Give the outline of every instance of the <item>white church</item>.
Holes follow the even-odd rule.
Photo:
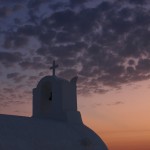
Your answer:
[[[33,112],[32,117],[26,117],[6,115],[0,115],[0,150],[109,150],[105,144],[99,136],[93,131],[87,127],[83,124],[80,112],[77,109],[77,96],[76,89],[77,77],[72,78],[70,81],[60,78],[55,75],[55,69],[59,66],[55,64],[55,61],[53,61],[53,66],[51,67],[52,71],[52,76],[46,76],[41,79],[37,85],[37,87],[33,89]]]

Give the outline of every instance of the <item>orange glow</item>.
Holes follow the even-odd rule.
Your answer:
[[[97,123],[93,120],[90,121],[89,118],[85,118],[84,121],[87,125],[93,129],[103,140],[106,144],[108,146],[109,150],[149,150],[150,148],[150,130],[133,130],[117,131],[119,130],[113,131],[114,130],[109,127],[107,126],[102,126],[99,124],[95,124]],[[109,132],[108,129],[108,127],[109,128]],[[104,125],[103,123],[102,125]],[[106,132],[105,130],[106,128]]]
[[[106,133],[102,133],[98,134],[101,135],[108,145],[109,149],[110,150],[149,150],[150,146],[150,131],[127,131],[129,132],[125,131],[127,132],[116,132],[112,133],[114,132]]]
[[[115,91],[111,91],[105,94],[100,95],[96,95],[89,97],[83,98],[85,97],[80,97],[81,111],[84,123],[95,131],[104,141],[107,145],[110,150],[150,150],[150,116],[149,118],[150,110],[150,90],[149,85],[145,82],[140,82],[140,86],[136,85],[133,86],[131,85],[125,87],[121,90]],[[115,104],[116,101],[121,101],[122,103]]]

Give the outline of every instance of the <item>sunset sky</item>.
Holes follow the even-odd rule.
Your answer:
[[[39,80],[46,75],[51,75],[50,67],[54,59],[60,67],[55,71],[58,76],[69,80],[78,74],[78,108],[81,113],[84,123],[95,131],[105,142],[110,150],[150,150],[150,0],[0,0],[0,85],[0,113],[5,114],[31,116],[32,112],[32,89],[35,88]]]

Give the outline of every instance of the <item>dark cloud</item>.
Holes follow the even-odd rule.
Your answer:
[[[90,1],[88,0],[70,0],[70,4],[72,7],[78,5],[80,5],[84,3]]]
[[[124,104],[125,103],[121,101],[118,101],[108,104],[108,106],[115,106]]]
[[[0,3],[4,4],[6,5],[1,5],[0,8],[0,18],[4,18],[13,14],[13,13],[18,11],[22,9],[23,7],[23,5],[15,2],[16,1],[14,1],[12,6],[8,6],[7,3],[9,4],[11,2],[6,2],[6,4],[3,2]]]
[[[52,55],[58,57],[67,57],[65,58],[70,57],[75,57],[78,51],[79,52],[80,51],[83,45],[81,44],[83,43],[78,43],[74,44],[63,46],[64,45],[56,47],[52,47],[51,52]]]
[[[21,3],[25,1],[26,0],[12,0],[14,1],[10,0],[1,0],[1,2],[6,3]]]
[[[57,2],[53,4],[51,4],[49,5],[50,9],[54,10],[54,11],[64,8],[68,7],[68,4],[64,2]]]
[[[98,88],[94,87],[94,90],[91,89],[92,92],[100,94],[104,94],[110,91],[107,89],[102,88]],[[97,105],[98,106],[101,104]]]
[[[15,12],[21,10],[23,7],[24,6],[20,4],[16,4],[14,5],[12,10]]]
[[[80,51],[86,47],[86,44],[82,42],[77,42],[73,44],[63,45],[57,46],[46,48],[48,47],[42,47],[36,50],[38,51],[36,51],[37,53],[38,54],[43,56],[48,55],[46,56],[50,55],[54,57],[56,57],[60,58],[61,57],[65,59],[60,60],[64,62],[64,66],[67,65],[69,65],[69,64],[72,65],[71,61],[72,62],[73,61],[74,62],[76,61],[72,58],[75,58],[77,54],[81,52]],[[65,61],[67,61],[68,59],[68,64]],[[48,60],[50,60],[49,58]]]
[[[21,75],[20,73],[16,72],[8,74],[7,73],[7,78],[12,80],[17,83],[19,83],[25,79],[26,77],[26,75]]]
[[[41,32],[38,37],[39,37],[39,40],[43,43],[49,45],[50,45],[52,40],[55,38],[56,34],[56,32],[51,30],[46,31],[48,32]]]
[[[8,35],[5,37],[5,41],[4,42],[3,47],[7,49],[12,48],[21,48],[26,45],[27,45],[28,41],[28,38],[24,36],[18,35],[20,34],[13,33],[13,35]]]
[[[149,68],[150,64],[150,59],[140,59],[136,68],[137,70],[144,74],[147,73],[149,73],[150,71],[150,66]]]
[[[21,24],[21,20],[18,18],[14,18],[14,22],[16,25]]]
[[[134,4],[138,4],[142,5],[146,3],[146,1],[144,0],[127,0],[130,2],[128,3]]]
[[[50,18],[46,18],[48,19],[43,21],[46,21],[43,23],[48,23],[45,25],[50,25],[54,28],[55,28],[59,29],[60,27],[64,29],[65,30],[70,30],[74,27],[76,20],[75,21],[76,17],[75,14],[72,10],[68,9],[66,10],[54,13]]]
[[[146,5],[145,1],[136,0],[120,1],[101,1],[96,4],[96,1],[91,2],[88,0],[83,0],[57,1],[57,2],[45,0],[32,0],[28,2],[26,15],[26,19],[22,20],[18,15],[13,20],[15,24],[13,29],[6,32],[4,36],[3,48],[10,50],[14,49],[18,50],[30,47],[36,45],[32,53],[27,50],[23,50],[27,53],[29,59],[26,59],[27,55],[21,55],[20,53],[0,52],[0,61],[4,64],[11,65],[19,62],[19,66],[24,69],[43,71],[48,68],[47,65],[55,58],[61,67],[58,72],[59,75],[68,79],[77,74],[79,77],[79,90],[84,93],[89,92],[93,92],[106,93],[111,88],[121,88],[122,85],[130,82],[134,82],[148,79],[150,71],[148,68],[150,64],[150,42],[149,44],[150,36],[150,18],[149,9]],[[9,10],[9,8],[2,6],[0,11],[1,13],[0,18],[7,17]],[[16,4],[10,9],[14,11],[21,9],[21,6]],[[35,76],[29,78],[29,80],[34,82]],[[43,6],[46,10],[43,10]]]
[[[133,13],[131,8],[125,7],[126,8],[122,8],[119,12],[119,17],[121,17],[125,19],[127,19],[132,16]]]
[[[132,59],[131,58],[128,62],[129,65],[134,65],[135,63],[136,62]]]
[[[37,49],[36,52],[39,56],[40,55],[44,56],[48,54],[49,50],[47,47],[41,47]]]
[[[36,81],[40,78],[37,76],[31,76],[27,79],[32,82],[32,81]],[[30,93],[31,93],[31,92],[30,91]]]
[[[3,18],[11,14],[12,12],[12,10],[8,7],[0,7],[0,18]]]
[[[33,70],[46,69],[47,67],[47,66],[39,62],[23,61],[18,64],[24,69],[35,69]]]
[[[17,34],[22,35],[30,36],[34,36],[37,35],[40,30],[41,29],[37,26],[31,25],[27,25],[20,27],[17,32]]]
[[[3,91],[7,93],[13,93],[14,91],[14,89],[12,88],[3,88]]]
[[[58,74],[61,78],[62,77],[66,79],[70,79],[75,76],[77,75],[77,71],[74,69],[68,69],[64,71],[62,71]]]
[[[47,0],[29,0],[28,5],[29,8],[36,8],[40,6],[42,4],[47,2],[49,1]],[[50,0],[49,0],[50,3],[52,1]]]
[[[17,63],[22,60],[22,54],[18,52],[11,53],[9,52],[0,52],[0,61],[3,65],[8,66],[12,66],[16,63]]]
[[[99,10],[103,12],[111,9],[111,5],[112,6],[110,2],[106,1],[104,1],[100,4],[99,4],[98,8],[97,6],[98,10]]]
[[[7,74],[7,77],[8,79],[15,78],[20,74],[16,72],[14,73]]]

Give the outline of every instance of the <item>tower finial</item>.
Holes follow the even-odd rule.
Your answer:
[[[53,76],[55,76],[55,69],[59,67],[57,66],[59,65],[55,64],[55,60],[53,61],[53,65],[49,68],[52,69],[53,73]]]

